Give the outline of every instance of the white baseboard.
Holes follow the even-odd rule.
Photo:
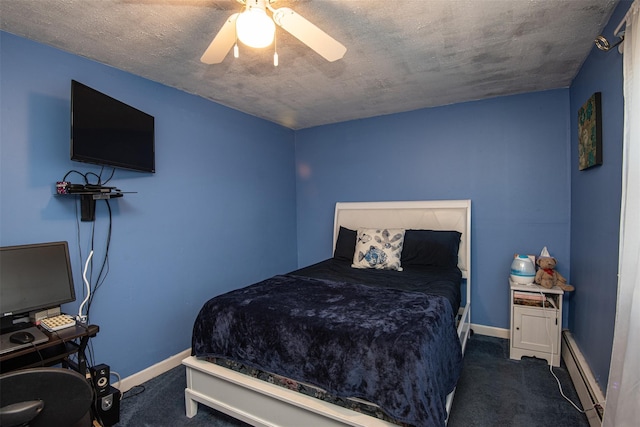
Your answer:
[[[183,359],[191,355],[191,350],[190,348],[153,365],[143,370],[121,380],[117,388],[123,393],[138,385],[139,385],[164,373],[180,365]]]
[[[594,408],[594,404],[599,403],[604,410],[605,397],[596,381],[594,376],[586,360],[583,356],[570,332],[566,330],[562,332],[562,359],[564,360],[573,383],[580,400],[582,407],[586,409],[585,413],[591,427],[600,427],[602,424],[602,413]]]
[[[472,332],[482,335],[495,337],[499,338],[510,339],[510,330],[508,329],[486,326],[472,323],[470,328],[474,331]]]

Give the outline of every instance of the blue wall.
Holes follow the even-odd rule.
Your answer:
[[[298,216],[298,246],[300,265],[307,265],[330,255],[334,204],[339,201],[456,199],[472,199],[472,322],[488,326],[509,328],[508,274],[513,253],[539,254],[545,245],[559,261],[559,271],[568,278],[569,273],[570,192],[569,173],[569,90],[563,89],[452,105],[307,129],[296,133],[298,180],[297,194]]]
[[[616,308],[621,187],[623,126],[624,115],[622,57],[618,51],[604,52],[594,47],[571,86],[571,203],[571,277],[577,291],[572,296],[573,309],[570,316],[571,331],[602,389],[606,390],[608,379]],[[578,161],[577,111],[594,92],[602,92],[603,164],[583,171],[578,170]],[[612,42],[618,39],[611,35],[630,6],[631,1],[623,1],[617,8],[603,34]]]
[[[338,201],[407,200],[470,198],[473,202],[473,259],[472,322],[490,327],[509,328],[507,278],[511,255],[516,252],[538,254],[545,245],[559,261],[559,271],[576,286],[576,292],[566,295],[565,327],[570,327],[604,390],[607,381],[615,311],[622,127],[622,82],[620,54],[593,51],[570,88],[471,102],[313,128],[295,132],[147,80],[0,31],[1,55],[0,150],[0,245],[59,240],[70,241],[78,294],[82,295],[80,247],[86,257],[94,224],[97,259],[103,257],[107,218],[105,204],[99,204],[96,223],[76,223],[76,202],[53,196],[54,184],[70,169],[99,172],[99,168],[69,161],[69,83],[73,78],[156,116],[157,171],[156,175],[117,170],[113,183],[123,189],[138,192],[112,202],[114,227],[109,259],[110,271],[92,309],[92,321],[102,326],[94,345],[97,363],[108,363],[124,377],[189,347],[192,322],[203,301],[214,295],[330,256],[334,204]],[[603,92],[604,166],[583,172],[577,172],[576,111],[595,90]],[[632,2],[622,1],[605,33],[608,37]],[[77,311],[79,301],[67,310]]]
[[[294,136],[291,130],[156,83],[0,31],[1,55],[0,83],[1,97],[0,245],[9,245],[62,240],[69,241],[78,301],[63,308],[75,315],[83,296],[80,251],[85,259],[89,251],[92,230],[95,225],[94,280],[105,251],[108,216],[105,202],[98,202],[96,223],[78,223],[75,199],[54,196],[55,184],[70,170],[101,172],[98,167],[69,161],[70,82],[73,78],[156,117],[156,174],[117,170],[111,183],[126,191],[138,192],[112,201],[113,229],[109,253],[109,272],[94,301],[90,320],[102,329],[93,343],[96,363],[107,363],[124,377],[189,348],[193,319],[209,297],[297,267],[296,245]],[[82,182],[77,174],[69,175],[71,182]]]

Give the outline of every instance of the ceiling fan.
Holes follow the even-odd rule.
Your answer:
[[[346,47],[290,8],[284,7],[275,9],[270,6],[277,0],[236,0],[246,6],[244,12],[231,15],[226,21],[202,56],[201,61],[207,64],[216,64],[222,62],[233,46],[234,56],[238,57],[238,40],[251,47],[261,48],[271,45],[274,39],[276,24],[291,34],[327,60],[333,62],[343,57],[346,51]],[[277,51],[274,56],[274,65],[277,65]],[[272,17],[267,16],[267,10],[271,11]]]

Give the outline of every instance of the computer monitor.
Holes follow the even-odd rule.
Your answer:
[[[13,319],[33,311],[41,310],[55,307],[75,300],[75,291],[67,242],[56,242],[0,247],[0,315],[2,319],[3,330],[12,324]]]

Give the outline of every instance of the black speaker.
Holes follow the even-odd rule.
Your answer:
[[[121,394],[119,390],[111,386],[107,386],[106,394],[102,396],[97,396],[94,406],[94,413],[103,426],[108,427],[115,425],[119,422],[119,417]]]
[[[96,394],[97,397],[101,397],[109,394],[110,382],[110,369],[108,365],[104,364],[100,364],[90,368],[90,370],[92,379]]]

